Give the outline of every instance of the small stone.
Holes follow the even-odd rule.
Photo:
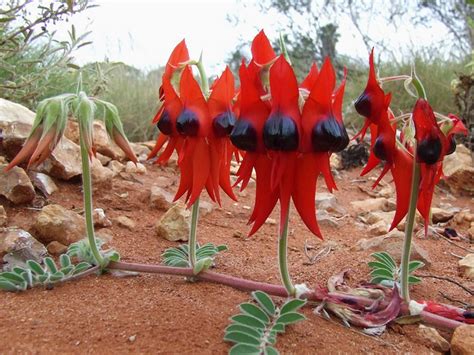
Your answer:
[[[241,207],[245,210],[251,210],[251,207],[246,205],[245,205]]]
[[[138,163],[136,164],[131,161],[126,162],[125,171],[126,173],[145,174],[146,172],[146,168],[142,163]]]
[[[275,219],[271,218],[267,218],[265,222],[267,224],[272,225],[276,225],[277,221]]]
[[[232,236],[234,238],[241,239],[239,238],[244,238],[244,234],[240,231],[235,231]]]
[[[331,154],[330,159],[330,167],[333,169],[339,170],[343,169],[342,162],[340,156],[337,154]]]
[[[388,199],[392,198],[395,194],[394,190],[391,184],[388,184],[383,187],[376,193],[378,197],[383,197]]]
[[[2,227],[6,225],[7,223],[7,215],[3,205],[0,205],[0,227]]]
[[[336,196],[331,193],[321,192],[316,194],[316,199],[315,199],[317,210],[325,210],[328,212],[337,213],[341,215],[348,213],[342,205],[338,203]]]
[[[389,201],[385,198],[371,198],[366,200],[356,201],[351,201],[351,205],[354,211],[355,215],[362,214],[370,212],[379,211],[389,211],[388,206]]]
[[[163,188],[155,185],[151,187],[149,201],[151,206],[158,209],[163,210],[167,210],[172,206],[173,200],[174,199],[173,195]]]
[[[0,195],[2,195],[14,204],[21,204],[31,202],[36,196],[34,188],[29,178],[24,169],[17,167],[13,167],[10,171],[6,172],[4,171],[5,165],[0,165]]]
[[[385,207],[384,211],[395,211],[397,207],[396,200],[395,198],[389,198],[388,200],[387,198],[387,203]]]
[[[474,223],[474,214],[469,211],[462,211],[454,215],[454,222],[459,225],[462,226],[469,226],[473,221]]]
[[[474,222],[471,222],[471,225],[467,232],[469,238],[471,242],[471,244],[474,240]]]
[[[371,212],[369,213],[365,216],[359,218],[365,223],[371,225],[378,223],[378,222],[382,221],[387,225],[391,225],[393,219],[395,214],[395,211],[386,212],[380,211],[374,211],[376,212]]]
[[[451,355],[472,355],[474,351],[473,352],[474,346],[474,325],[461,325],[454,330],[453,336],[451,340]]]
[[[128,341],[132,343],[135,342],[136,338],[136,335],[133,335],[129,337],[128,340]]]
[[[114,173],[108,168],[103,166],[98,159],[94,158],[93,157],[91,165],[91,173],[92,181],[94,189],[101,188],[101,189],[106,188],[110,188],[112,185],[112,178],[114,177]]]
[[[111,162],[113,160],[109,157],[101,154],[100,153],[96,153],[96,158],[100,161],[103,166],[105,166]]]
[[[12,228],[5,228],[0,234],[0,260],[8,255],[10,256],[9,260],[15,261],[14,265],[10,263],[11,267],[23,264],[30,259],[40,262],[47,255],[47,251],[45,247],[29,233],[26,231],[21,229],[10,227]]]
[[[130,229],[128,230],[132,231],[135,229],[136,223],[131,219],[125,216],[120,216],[115,219],[115,220],[117,223],[117,225],[123,228]]]
[[[107,166],[114,174],[114,176],[118,175],[120,173],[125,169],[125,165],[116,160],[112,160]]]
[[[106,217],[105,212],[102,208],[95,208],[93,211],[93,217],[94,225],[95,227],[104,228],[112,226],[112,222]]]
[[[431,209],[432,219],[433,223],[443,223],[448,221],[453,218],[454,214],[452,211],[450,211],[443,209],[434,207],[432,208]]]
[[[171,186],[173,183],[173,181],[168,178],[164,176],[158,176],[158,177],[154,179],[154,184],[159,187],[164,188]]]
[[[471,280],[474,280],[474,253],[470,253],[472,254],[468,254],[458,262],[459,270],[461,275]]]
[[[155,225],[155,228],[157,236],[164,238],[170,241],[187,241],[190,229],[190,212],[183,207],[181,204],[176,204],[168,210]]]
[[[59,143],[53,151],[50,157],[38,167],[38,170],[52,177],[64,180],[69,180],[74,177],[82,174],[82,169],[80,147],[66,137],[62,137]]]
[[[429,347],[438,352],[444,353],[450,350],[450,343],[446,339],[441,336],[435,328],[428,327],[420,324],[417,331],[420,336],[427,342]]]
[[[443,173],[445,176],[445,181],[447,185],[452,191],[469,195],[474,195],[474,167],[471,153],[468,148],[461,144],[457,145],[456,150],[453,154],[445,156],[443,163]]]
[[[200,201],[199,208],[200,217],[201,216],[205,216],[209,214],[214,210],[214,206],[212,203],[205,201]]]
[[[139,161],[146,161],[148,156],[149,155],[151,151],[147,146],[143,145],[144,144],[130,142],[130,146],[137,157]]]
[[[52,241],[47,245],[47,249],[49,253],[49,254],[57,256],[63,254],[67,251],[68,247],[56,241]]]
[[[59,205],[52,204],[43,207],[41,211],[37,216],[33,226],[35,236],[43,243],[47,244],[53,241],[57,241],[64,245],[68,246],[72,243],[76,242],[86,237],[85,228],[85,219],[77,213],[66,209]]]
[[[385,221],[382,220],[370,226],[368,233],[373,236],[378,236],[386,234],[388,230],[389,226]]]
[[[31,170],[28,174],[34,186],[38,189],[47,197],[58,190],[58,188],[52,178],[47,175],[46,174],[32,171]]]
[[[330,215],[327,211],[323,210],[317,210],[316,215],[318,223],[320,226],[339,227],[340,224],[337,219]]]

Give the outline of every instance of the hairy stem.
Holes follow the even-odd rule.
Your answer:
[[[197,244],[196,235],[197,227],[199,212],[199,198],[197,198],[192,207],[192,212],[190,232],[188,241],[189,257],[189,262],[190,266],[194,269],[195,266],[197,261],[196,254],[196,248]]]
[[[412,174],[412,182],[409,207],[406,225],[405,228],[405,234],[402,254],[401,267],[401,285],[402,297],[406,302],[410,302],[409,289],[409,269],[408,269],[410,258],[412,238],[416,212],[418,196],[420,175],[420,164],[415,161]]]
[[[285,222],[283,228],[280,232],[278,247],[278,251],[279,269],[282,282],[285,288],[290,296],[295,296],[296,290],[291,280],[288,269],[287,252],[287,240],[288,234],[289,214],[289,210]]]
[[[199,72],[201,80],[201,86],[205,97],[207,98],[209,94],[209,84],[207,75],[204,66],[202,58],[202,52],[201,55],[198,61],[197,63],[196,61],[196,66]]]
[[[82,124],[79,124],[80,134],[80,145],[82,165],[82,179],[83,185],[84,207],[86,226],[86,231],[89,244],[97,265],[104,266],[105,260],[101,254],[97,246],[94,232],[94,228],[92,212],[93,212],[92,199],[92,191],[91,176],[88,151],[84,140],[85,134],[84,129]]]

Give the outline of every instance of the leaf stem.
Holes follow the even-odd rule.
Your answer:
[[[199,72],[201,80],[201,84],[202,90],[206,99],[208,98],[209,94],[209,84],[207,75],[204,67],[202,58],[203,54],[201,53],[199,60],[196,62],[196,66]]]
[[[192,207],[192,212],[190,232],[188,241],[189,255],[189,262],[190,266],[194,269],[196,265],[197,260],[196,253],[197,240],[196,236],[198,219],[199,213],[199,198],[197,198]]]
[[[288,212],[283,228],[280,232],[278,247],[278,251],[279,269],[282,282],[289,295],[294,297],[296,293],[296,290],[291,280],[288,269],[287,252],[288,225],[289,223],[289,207]]]

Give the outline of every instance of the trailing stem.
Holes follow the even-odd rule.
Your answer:
[[[197,198],[192,207],[192,215],[190,231],[188,243],[189,249],[189,262],[190,266],[194,269],[196,265],[197,260],[196,253],[196,249],[197,245],[196,236],[197,227],[199,212],[199,198]]]
[[[282,230],[280,232],[278,247],[278,251],[279,269],[282,282],[285,288],[289,295],[294,297],[296,293],[296,290],[291,280],[288,269],[287,252],[287,239],[288,235],[289,213],[289,208],[288,213]]]
[[[405,230],[405,234],[402,254],[401,267],[401,287],[402,297],[406,302],[410,302],[409,291],[409,266],[411,250],[412,237],[416,213],[418,196],[420,175],[420,164],[415,161],[412,174],[412,183],[410,197],[410,201]]]
[[[80,134],[80,145],[82,164],[82,178],[83,186],[84,206],[87,236],[90,246],[92,252],[96,262],[100,267],[104,267],[106,262],[99,250],[97,246],[94,231],[93,218],[92,214],[93,210],[92,201],[92,189],[90,168],[88,151],[84,141],[85,132],[83,130],[83,125],[79,124]]]

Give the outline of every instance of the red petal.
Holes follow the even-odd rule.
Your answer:
[[[36,148],[30,158],[28,164],[28,168],[37,166],[47,159],[51,152],[54,148],[54,142],[56,135],[55,129],[51,127],[50,131],[43,135],[37,145]]]
[[[188,203],[188,207],[192,206],[196,200],[200,195],[210,175],[211,164],[210,157],[209,147],[205,139],[197,138],[187,138],[196,141],[193,150],[191,154],[193,160],[192,173],[193,177],[192,184],[192,189],[190,197]]]
[[[220,114],[228,110],[231,111],[232,109],[232,101],[235,93],[234,84],[234,77],[228,66],[223,73],[215,82],[210,96],[208,100],[209,111],[212,119]]]
[[[312,89],[316,81],[319,74],[319,71],[317,65],[313,61],[313,63],[308,74],[301,84],[300,87],[305,89],[309,91]]]
[[[392,176],[395,184],[396,192],[396,210],[394,218],[390,227],[390,231],[397,226],[406,215],[408,211],[410,198],[412,180],[413,162],[413,157],[403,149],[397,149],[395,156],[394,163],[391,169]]]
[[[342,113],[342,107],[344,94],[347,75],[347,68],[344,67],[344,76],[339,87],[336,91],[334,95],[334,99],[333,104],[332,106],[334,115],[337,121],[341,122],[342,123],[343,122]]]
[[[271,62],[276,56],[276,55],[270,42],[265,34],[263,30],[261,30],[252,41],[251,49],[253,60],[257,64],[261,66],[265,65]]]
[[[172,74],[178,67],[182,63],[189,61],[189,54],[184,38],[173,50],[170,56],[166,65],[165,70],[164,77],[170,78]]]
[[[298,103],[299,93],[297,80],[292,68],[289,63],[285,60],[284,56],[280,55],[274,64],[270,67],[270,83],[272,98],[272,113],[280,112],[294,119],[296,124],[299,125],[299,110]]]
[[[37,146],[39,141],[42,134],[42,126],[38,126],[34,132],[28,137],[23,146],[17,155],[13,159],[4,169],[5,172],[7,172],[17,165],[30,158]]]

